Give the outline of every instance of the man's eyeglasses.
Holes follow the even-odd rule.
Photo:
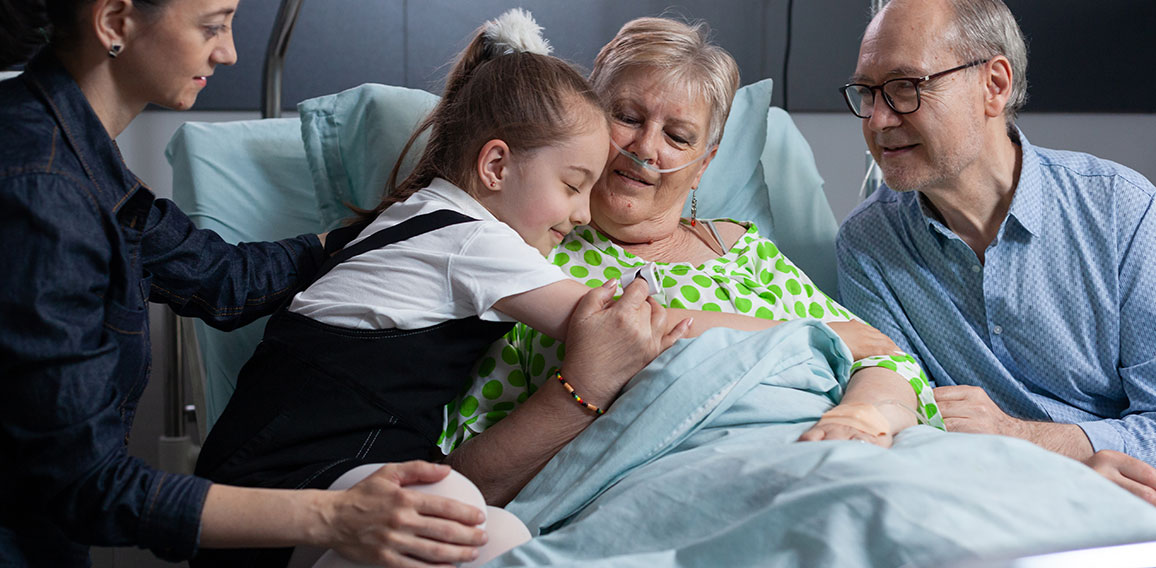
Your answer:
[[[920,85],[927,82],[954,72],[986,63],[989,60],[978,60],[943,71],[921,77],[909,77],[890,79],[878,85],[870,85],[855,83],[845,85],[840,90],[851,112],[861,119],[871,118],[875,102],[875,91],[882,92],[885,103],[897,114],[910,114],[920,109]]]

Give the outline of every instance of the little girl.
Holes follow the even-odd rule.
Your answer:
[[[589,192],[605,166],[610,146],[608,119],[599,99],[575,69],[548,54],[550,49],[527,14],[516,9],[482,27],[451,70],[442,100],[406,145],[428,130],[430,139],[413,173],[397,185],[398,163],[389,183],[394,188],[375,210],[361,212],[364,229],[321,270],[317,279],[270,319],[262,342],[241,372],[234,396],[206,440],[195,472],[218,482],[259,487],[323,488],[354,483],[383,463],[441,456],[434,443],[442,425],[442,408],[467,384],[470,369],[487,347],[518,320],[564,341],[570,312],[588,290],[544,258],[575,226],[589,223]],[[695,312],[693,319],[671,318],[670,335],[695,335],[713,324],[755,330],[778,323],[744,316]],[[245,563],[284,564],[287,551],[246,551]],[[582,386],[565,383],[575,400],[597,415],[603,409],[581,399]]]
[[[544,257],[574,226],[589,222],[589,192],[609,156],[608,121],[599,100],[579,73],[554,56],[527,14],[517,9],[481,27],[448,76],[442,100],[410,140],[407,151],[421,133],[429,131],[429,141],[413,173],[398,185],[395,166],[388,196],[374,211],[362,211],[361,233],[331,259],[312,282],[269,320],[262,343],[242,370],[233,397],[203,446],[195,472],[219,482],[246,486],[292,488],[338,488],[351,486],[386,462],[433,458],[444,407],[466,384],[470,369],[483,351],[518,319],[563,335],[574,304],[588,289],[570,280]],[[487,511],[489,544],[480,551],[479,563],[529,538],[523,525],[500,510]],[[194,564],[284,566],[290,560],[290,550],[203,550]],[[431,488],[484,508],[479,491],[456,473]],[[299,549],[292,564],[309,565],[322,552]],[[511,525],[505,537],[494,532],[495,523]]]

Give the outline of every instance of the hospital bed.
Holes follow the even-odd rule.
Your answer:
[[[274,118],[224,123],[187,123],[179,128],[165,151],[173,167],[173,198],[198,226],[212,229],[231,242],[274,239],[333,228],[351,213],[345,204],[368,208],[377,204],[395,159],[416,125],[438,99],[425,91],[369,83],[346,91],[301,102],[299,118]],[[769,79],[740,88],[718,154],[704,176],[698,192],[699,216],[753,221],[829,293],[834,293],[834,238],[837,225],[822,190],[822,182],[809,147],[784,110],[770,106],[772,84]],[[203,383],[205,402],[196,416],[202,432],[209,429],[231,394],[237,371],[252,352],[264,325],[263,319],[235,332],[224,334],[197,322],[192,325],[201,352],[184,350],[185,367],[201,362],[206,380],[192,382],[195,391]],[[182,333],[189,340],[188,324],[182,324]]]
[[[508,565],[601,561],[624,565],[701,565],[729,550],[734,565],[899,565],[898,559],[920,559],[923,528],[937,528],[935,516],[904,520],[914,507],[947,506],[941,517],[984,538],[1002,539],[1000,550],[1016,550],[1014,539],[1028,552],[1156,539],[1156,513],[1078,464],[1016,441],[971,437],[946,450],[934,437],[947,435],[920,426],[900,453],[833,443],[822,445],[822,454],[807,453],[818,445],[787,444],[776,460],[761,457],[768,439],[790,440],[838,386],[837,374],[807,371],[800,384],[789,377],[800,370],[781,369],[760,381],[745,373],[719,373],[715,384],[676,372],[644,377],[631,385],[667,385],[667,391],[631,386],[615,408],[549,464],[511,507],[542,537],[503,561]],[[212,229],[231,242],[274,239],[332,229],[348,214],[347,205],[375,205],[397,154],[417,123],[436,101],[435,95],[419,90],[371,84],[302,102],[296,118],[279,118],[279,68],[301,0],[285,0],[270,45],[262,120],[184,124],[165,149],[173,169],[173,198],[198,226]],[[740,88],[719,152],[700,184],[699,215],[753,221],[827,291],[834,293],[833,241],[836,228],[810,148],[784,110],[770,106],[770,79]],[[764,473],[744,487],[725,485],[704,493],[692,512],[716,527],[726,525],[704,509],[741,489],[758,490],[775,480],[798,479],[841,463],[849,479],[863,474],[855,489],[868,492],[870,499],[809,486],[777,497],[749,516],[767,524],[742,526],[700,542],[693,537],[712,527],[687,526],[640,530],[653,521],[653,511],[633,499],[643,494],[622,489],[669,485],[671,472],[686,472],[699,481],[714,477],[701,450],[744,454],[744,466]],[[184,413],[180,385],[186,380],[194,390],[196,420],[202,440],[227,403],[240,368],[252,352],[265,326],[263,320],[227,334],[189,320],[178,323],[178,366],[193,377],[173,376],[166,433],[178,441]],[[976,451],[975,467],[1006,468],[1008,459],[1025,468],[1045,467],[1035,488],[999,487],[1003,479],[962,492],[938,493],[934,479],[914,479],[915,485],[892,484],[912,455],[940,461],[919,476],[948,467],[963,475],[947,451]],[[791,357],[775,357],[782,338],[760,337],[753,346],[722,332],[663,355],[696,369],[749,360],[752,352],[763,366]],[[741,441],[764,408],[797,413],[767,431],[748,452],[741,445],[715,449],[716,440]],[[1022,516],[1041,525],[1013,530],[1016,519],[991,520],[1008,507],[983,503],[986,496],[1020,504],[1027,494],[1038,496],[1040,511]],[[615,551],[593,545],[624,529],[599,513],[619,509],[638,537]],[[638,444],[605,441],[657,433],[665,445],[637,456]],[[815,351],[826,333],[813,323],[797,322],[798,334],[814,341],[794,348]],[[1048,517],[1077,517],[1101,527],[1081,534],[1078,521],[1050,527]],[[1045,492],[1094,490],[1049,505]],[[809,535],[797,531],[815,514],[826,520]],[[986,565],[1015,566],[1015,558],[1004,555]],[[976,551],[952,539],[961,559]],[[835,370],[839,354],[826,349]],[[1127,521],[1112,516],[1126,510]]]

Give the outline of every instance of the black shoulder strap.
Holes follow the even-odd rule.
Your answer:
[[[347,247],[332,255],[318,271],[311,282],[315,281],[328,272],[337,265],[355,256],[415,237],[422,234],[453,225],[478,220],[458,212],[449,210],[439,210],[416,216],[379,231],[352,246]]]

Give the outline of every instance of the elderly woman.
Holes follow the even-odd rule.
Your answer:
[[[627,23],[597,57],[590,80],[611,109],[613,155],[591,196],[591,225],[576,228],[553,253],[553,260],[574,278],[593,286],[640,271],[652,275],[659,290],[653,295],[662,305],[745,314],[770,319],[816,318],[830,323],[851,321],[854,316],[824,294],[752,224],[725,219],[696,220],[694,191],[716,151],[739,79],[737,64],[725,50],[707,42],[705,24],[693,26],[664,18],[643,18]],[[447,409],[446,429],[441,443],[450,463],[475,481],[491,503],[505,503],[564,445],[593,420],[552,379],[565,354],[563,344],[526,326],[518,326],[490,349],[477,368],[472,388]],[[860,439],[887,446],[893,433],[918,421],[942,425],[925,378],[911,356],[872,356],[856,361],[844,400],[801,439]],[[608,406],[628,378],[602,372],[603,384],[575,385],[584,399],[602,407]],[[692,218],[680,216],[689,193]]]

